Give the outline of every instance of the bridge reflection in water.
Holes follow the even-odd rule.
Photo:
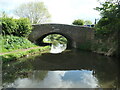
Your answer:
[[[71,51],[65,51],[61,53],[55,54],[48,53],[41,56],[30,57],[22,60],[22,62],[12,63],[8,65],[9,64],[4,64],[3,67],[3,85],[6,87],[25,88],[95,88],[99,87],[104,88],[120,88],[120,84],[119,77],[120,79],[119,70],[119,64],[117,60],[117,59],[104,56],[89,52],[73,50],[69,50]]]

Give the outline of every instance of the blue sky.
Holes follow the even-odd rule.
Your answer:
[[[20,78],[16,79],[13,83],[9,83],[8,87],[9,86],[12,87],[12,86],[16,88],[99,88],[96,86],[99,86],[97,78],[92,75],[93,71],[82,70],[78,71],[74,70],[75,71],[49,71],[45,78],[42,81],[41,78],[37,75],[35,74],[43,73],[43,70],[42,72],[40,71],[34,71],[34,72],[30,74],[28,78]],[[78,81],[77,79],[78,77]]]
[[[55,23],[70,24],[76,19],[79,19],[90,20],[94,23],[95,18],[100,18],[99,12],[93,9],[94,8],[100,5],[99,4],[97,1],[98,0],[0,0],[0,11],[4,11],[8,13],[10,17],[11,16],[16,17],[13,13],[14,9],[18,7],[20,4],[25,3],[39,1],[45,2],[44,3],[48,9],[48,10],[52,17],[51,18],[51,23]]]

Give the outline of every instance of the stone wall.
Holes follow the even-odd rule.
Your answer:
[[[44,37],[50,34],[59,34],[63,35],[67,39],[69,43],[68,43],[71,47],[78,48],[82,45],[83,47],[84,45],[85,44],[89,42],[93,42],[92,41],[94,38],[94,29],[92,28],[80,26],[73,25],[57,24],[35,24],[37,25],[33,25],[33,29],[31,33],[32,34],[30,34],[28,39],[33,42],[37,44],[41,41],[42,41]]]

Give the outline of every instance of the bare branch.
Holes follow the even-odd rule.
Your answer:
[[[48,11],[43,2],[31,2],[29,3],[20,5],[15,11],[15,14],[20,17],[25,17],[30,19],[31,23],[35,24],[38,23],[44,23],[48,21],[49,21],[50,17],[50,15]]]

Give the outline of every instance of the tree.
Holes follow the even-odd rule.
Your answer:
[[[98,37],[100,34],[101,37],[106,36],[108,37],[108,35],[114,33],[112,32],[117,32],[119,29],[119,25],[118,25],[120,22],[120,15],[119,6],[117,2],[113,2],[113,0],[107,0],[106,2],[102,3],[101,2],[101,7],[96,7],[96,11],[97,9],[100,13],[102,17],[99,21],[97,25],[96,24],[96,29],[97,31],[96,32]]]
[[[8,17],[7,13],[4,11],[0,11],[0,17]]]
[[[103,51],[107,52],[106,55],[110,50],[112,54],[111,54],[112,56],[115,55],[119,57],[120,57],[120,36],[119,38],[120,32],[120,28],[119,30],[120,26],[120,1],[118,0],[105,0],[105,2],[100,3],[101,5],[101,7],[96,7],[96,11],[97,9],[100,13],[102,17],[101,18],[98,22],[95,27],[95,36],[97,40],[96,45],[98,47],[98,51],[101,52],[105,52]],[[99,51],[100,50],[102,51]]]
[[[20,17],[22,17],[29,18],[31,23],[34,24],[42,23],[50,21],[50,17],[51,17],[48,11],[43,2],[29,2],[31,3],[22,4],[15,10],[15,14]]]
[[[89,20],[87,20],[83,22],[85,23],[83,24],[88,25],[92,25],[92,22]]]
[[[73,20],[75,21],[71,24],[76,25],[92,25],[92,22],[89,20],[85,20],[85,21],[81,19],[76,19],[78,20]]]
[[[102,7],[96,7],[95,9],[99,11],[102,17],[115,18],[119,16],[120,16],[120,1],[118,0],[104,0],[106,1],[102,2],[99,1]]]
[[[71,24],[76,25],[84,25],[84,20],[80,19],[76,20],[73,20],[75,21]]]

